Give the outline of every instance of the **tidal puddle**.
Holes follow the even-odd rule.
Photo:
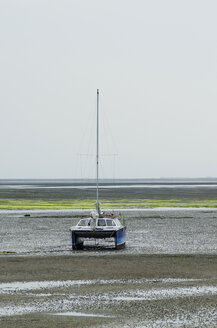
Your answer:
[[[110,279],[106,280],[102,279],[82,280],[76,280],[54,281],[38,281],[20,282],[22,281],[4,283],[0,283],[0,294],[8,294],[20,292],[27,292],[35,290],[39,290],[52,289],[64,287],[73,287],[85,285],[91,285],[96,284],[100,285],[119,284],[127,284],[125,285],[133,284],[137,284],[160,283],[173,283],[190,282],[199,281],[202,279],[192,279],[170,278],[164,278],[162,279]]]
[[[173,285],[191,283],[197,284],[202,279],[192,279],[165,278],[161,279],[136,279],[86,280],[47,281],[18,282],[4,283],[0,284],[0,295],[9,295],[10,299],[0,308],[0,316],[4,316],[19,315],[31,313],[48,313],[61,316],[86,316],[109,317],[114,317],[109,315],[94,314],[88,313],[91,309],[95,310],[110,309],[110,307],[120,307],[120,304],[127,306],[133,301],[148,301],[178,298],[191,297],[210,296],[217,295],[217,286],[204,285],[172,287]],[[87,289],[86,287],[91,285],[99,287]],[[79,289],[84,285],[85,289]],[[87,313],[80,310],[87,310]]]
[[[67,280],[65,281],[39,281],[23,282],[19,282],[1,283],[0,286],[0,294],[4,294],[16,292],[22,291],[20,292],[26,292],[34,290],[49,289],[59,288],[64,287],[77,286],[93,284],[97,281],[95,280]]]
[[[141,291],[142,290],[132,291],[128,292],[113,298],[114,300],[119,301],[146,301],[165,299],[185,297],[197,297],[207,295],[217,295],[217,287],[215,286],[199,286],[195,287],[179,287],[175,288],[165,289],[160,288],[160,289],[145,290]]]
[[[108,318],[114,318],[114,316],[107,315],[97,314],[84,313],[80,312],[61,312],[57,313],[52,313],[52,315],[63,316],[70,316],[87,317],[91,317]]]

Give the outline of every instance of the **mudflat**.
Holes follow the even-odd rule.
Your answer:
[[[1,249],[15,254],[0,254],[0,328],[20,327],[25,328],[88,327],[159,328],[177,327],[200,328],[217,326],[217,268],[216,227],[217,213],[216,209],[197,209],[167,210],[151,209],[134,211],[131,216],[126,212],[128,238],[126,249],[117,252],[113,250],[86,250],[82,252],[72,252],[69,231],[70,224],[77,222],[74,214],[63,211],[30,211],[26,217],[26,211],[4,211],[0,213],[1,227],[0,231]],[[151,188],[147,185],[130,188],[126,185],[119,188],[103,188],[101,194],[104,199],[144,199],[144,198],[165,200],[173,198],[183,201],[188,200],[216,199],[217,189],[213,186],[200,185],[196,186],[171,184],[169,187],[161,186]],[[4,184],[0,190],[0,199],[48,200],[75,199],[95,199],[95,187],[81,188],[70,183],[39,183],[35,186],[33,182],[16,183],[12,186],[9,180],[9,188]]]
[[[186,254],[176,255],[154,255],[132,254],[128,255],[116,253],[109,255],[99,252],[80,256],[78,252],[68,256],[0,256],[0,262],[1,300],[2,308],[6,315],[2,315],[0,321],[2,328],[17,327],[143,327],[175,327],[178,322],[178,327],[186,327],[186,321],[189,327],[216,327],[217,280],[216,276],[217,270],[217,255],[190,255]],[[18,309],[10,316],[10,311],[13,307]]]
[[[90,251],[90,255],[81,255],[77,254],[73,256],[21,256],[1,256],[0,261],[1,265],[0,270],[0,282],[44,280],[58,280],[81,279],[87,280],[90,279],[131,279],[150,278],[154,279],[163,278],[199,278],[197,279],[217,278],[217,255],[161,255],[128,255],[122,254],[106,255],[100,254],[92,255]]]

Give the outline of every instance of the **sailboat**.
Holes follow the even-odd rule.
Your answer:
[[[84,249],[84,242],[86,243],[87,240],[94,239],[96,240],[101,239],[105,240],[108,239],[113,240],[115,249],[120,249],[125,247],[126,239],[126,227],[123,221],[122,213],[116,215],[112,212],[107,214],[105,211],[101,211],[99,200],[99,89],[97,89],[97,126],[96,137],[97,141],[96,150],[96,208],[91,213],[89,217],[80,219],[78,223],[70,228],[71,234],[72,250]]]

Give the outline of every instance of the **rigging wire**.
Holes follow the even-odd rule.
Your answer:
[[[116,160],[118,157],[118,153],[117,146],[115,142],[115,139],[113,135],[113,131],[111,127],[110,126],[110,121],[107,115],[106,106],[103,105],[103,109],[101,111],[101,121],[102,125],[101,134],[103,142],[103,149],[105,150],[105,154],[101,154],[102,163],[104,167],[104,175],[101,177],[113,180],[113,182],[115,182],[116,174]],[[112,160],[107,160],[106,157],[113,157]]]
[[[77,164],[78,170],[77,175],[83,181],[96,178],[94,164],[95,166],[95,158],[96,154],[95,144],[96,138],[95,134],[96,128],[96,98],[93,105],[95,106],[91,106],[89,110],[87,115],[85,115],[81,129],[81,136],[78,140],[77,145]],[[108,109],[104,103],[100,99],[100,131],[99,160],[100,172],[99,179],[111,179],[115,183],[116,179],[120,177],[120,172],[117,147],[111,126],[110,120],[107,114]],[[101,154],[101,148],[105,151]]]
[[[95,149],[93,150],[94,145],[94,141],[95,123],[94,125],[95,119],[94,121],[95,115],[95,107],[93,112],[93,107],[91,107],[88,113],[88,115],[84,116],[84,118],[85,124],[82,124],[81,133],[81,138],[78,138],[77,149],[77,158],[79,158],[79,166],[80,172],[77,172],[81,179],[84,180],[88,178],[90,178],[87,173],[87,168],[90,168],[88,157],[89,156],[84,157],[83,154],[87,154],[94,153]]]

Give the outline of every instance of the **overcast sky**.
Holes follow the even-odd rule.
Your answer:
[[[100,127],[101,177],[110,178],[206,177],[210,176],[217,177],[217,5],[217,0],[43,0],[0,0],[0,109],[1,113],[0,128],[0,178],[62,178],[95,177],[95,148],[96,88],[100,88]]]

